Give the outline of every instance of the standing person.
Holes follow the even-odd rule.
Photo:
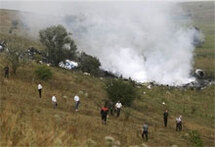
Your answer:
[[[53,108],[55,109],[57,106],[57,100],[54,94],[52,97]]]
[[[122,105],[119,100],[115,105],[116,110],[117,114],[117,118],[118,117],[120,116],[120,112]]]
[[[105,107],[102,107],[100,112],[103,125],[104,124],[106,124],[107,118],[108,113],[109,111],[108,107],[104,106]]]
[[[114,113],[113,113],[115,106],[114,108],[114,103],[111,101],[107,101],[106,104],[110,112],[110,116],[111,114],[113,117]]]
[[[147,123],[144,123],[143,127],[142,138],[146,140],[147,142],[148,140],[148,127]]]
[[[40,82],[39,81],[38,88],[39,96],[41,99],[42,92],[42,88],[43,88]]]
[[[164,125],[166,127],[167,127],[168,115],[168,110],[167,110],[163,113]]]
[[[176,118],[176,131],[182,131],[182,116],[180,114],[179,117]]]
[[[9,67],[7,66],[5,67],[4,68],[5,74],[5,78],[9,78]]]
[[[79,107],[80,100],[79,96],[76,95],[74,98],[75,104],[75,111],[78,111],[78,107]]]

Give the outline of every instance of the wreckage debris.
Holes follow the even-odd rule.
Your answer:
[[[66,59],[64,63],[62,60],[59,64],[59,67],[70,70],[75,68],[78,67],[78,63],[67,59],[67,61]]]

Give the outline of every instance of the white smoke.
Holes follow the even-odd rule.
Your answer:
[[[73,36],[80,50],[82,50],[91,55],[98,57],[102,64],[102,68],[127,78],[131,77],[133,79],[140,82],[149,82],[154,81],[159,84],[180,85],[188,83],[194,80],[190,75],[192,69],[193,53],[194,49],[193,40],[194,36],[199,36],[198,31],[188,26],[189,20],[184,12],[177,3],[157,2],[64,2],[66,3],[54,4],[52,3],[49,5],[51,14],[57,18],[53,24],[64,24],[73,34]],[[30,23],[33,18],[24,17],[27,23],[39,26],[42,23]],[[43,11],[37,7],[31,6],[31,11],[38,12],[43,15]],[[53,22],[53,18],[49,21],[51,18],[47,18],[48,23],[49,22]],[[60,14],[59,10],[63,10]],[[57,13],[53,10],[58,10]]]

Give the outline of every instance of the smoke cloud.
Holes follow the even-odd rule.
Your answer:
[[[193,43],[194,37],[199,36],[199,32],[190,26],[191,21],[189,17],[183,10],[178,3],[168,2],[74,2],[52,3],[48,2],[41,4],[42,2],[37,3],[37,5],[32,3],[27,5],[22,5],[22,10],[31,11],[38,15],[34,17],[26,15],[22,16],[23,21],[31,28],[44,28],[52,24],[63,24],[72,34],[80,50],[97,57],[101,62],[103,69],[110,71],[118,75],[121,75],[126,78],[132,77],[131,78],[139,82],[151,82],[153,81],[159,84],[182,85],[193,81],[194,79],[190,74],[192,70],[193,55],[194,47]],[[32,20],[39,20],[39,23],[32,23]],[[43,4],[43,8],[38,7]]]

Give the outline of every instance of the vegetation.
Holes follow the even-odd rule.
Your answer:
[[[130,106],[134,100],[137,96],[137,94],[136,90],[133,86],[133,85],[128,82],[126,82],[120,79],[116,79],[118,80],[108,80],[108,82],[106,84],[108,96],[111,101],[116,102],[119,100],[122,104],[126,106]]]
[[[80,67],[79,67],[81,71],[89,73],[95,76],[98,76],[100,71],[99,67],[101,66],[100,61],[95,57],[88,55],[84,53],[82,53],[80,59]]]
[[[74,42],[71,38],[71,34],[67,32],[65,28],[61,25],[56,25],[58,26],[51,26],[44,30],[41,30],[39,34],[41,43],[45,46],[46,46],[45,53],[46,51],[46,58],[47,58],[49,63],[51,63],[56,66],[58,66],[59,62],[63,61],[66,59],[74,59],[76,55],[76,52],[77,48]]]
[[[37,67],[37,69],[35,70],[35,74],[38,79],[42,80],[46,80],[51,79],[53,74],[50,69],[46,66],[41,66]]]
[[[20,39],[15,38],[13,39],[9,39],[8,42],[7,46],[7,50],[4,51],[5,55],[5,58],[11,67],[13,71],[14,74],[16,74],[16,72],[19,67],[27,62],[26,60],[25,53],[25,47],[24,42]]]
[[[190,132],[189,131],[190,140],[194,146],[198,147],[202,147],[203,145],[202,141],[200,137],[200,135],[197,130],[195,130]]]

